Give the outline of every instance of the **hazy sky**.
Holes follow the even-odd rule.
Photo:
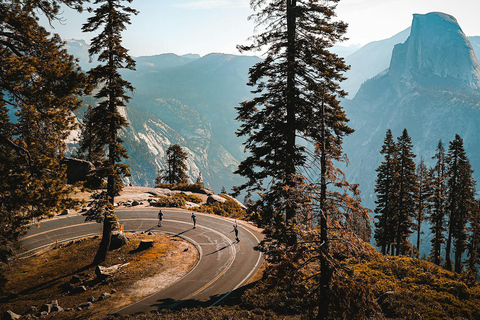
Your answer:
[[[134,0],[130,5],[141,12],[132,18],[132,23],[124,34],[124,44],[133,56],[150,55],[173,52],[177,54],[196,53],[203,55],[213,52],[238,53],[235,45],[248,43],[248,38],[254,33],[254,24],[246,19],[252,12],[249,6],[249,0]],[[337,9],[337,18],[349,23],[347,37],[351,38],[343,45],[356,44],[365,44],[369,42],[388,38],[410,26],[412,19],[412,14],[439,11],[455,16],[467,36],[480,35],[480,23],[478,17],[480,10],[480,1],[474,0],[340,0]],[[65,9],[64,16],[66,20],[63,24],[54,23],[55,31],[65,39],[87,39],[91,36],[80,32],[81,25],[90,14],[77,14]]]

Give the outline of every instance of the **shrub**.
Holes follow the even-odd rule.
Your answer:
[[[204,188],[203,184],[199,183],[191,184],[173,184],[161,183],[154,186],[157,188],[164,188],[172,190],[187,191],[193,192],[196,193],[204,193]]]
[[[181,208],[185,208],[185,205],[186,201],[181,195],[177,194],[175,195],[170,197],[164,196],[159,196],[157,202],[152,204],[155,206],[160,207],[170,207]]]
[[[214,214],[222,216],[229,217],[237,219],[244,219],[247,217],[246,212],[239,204],[228,196],[219,195],[226,199],[225,203],[216,202],[214,203],[207,203],[202,205],[198,208],[195,208],[195,211]]]
[[[191,194],[192,195],[180,194],[175,195],[178,196],[184,199],[185,201],[194,203],[199,204],[203,202],[203,200],[199,197],[195,195]]]

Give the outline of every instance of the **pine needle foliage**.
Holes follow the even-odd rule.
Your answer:
[[[375,224],[375,232],[374,236],[377,246],[379,246],[382,253],[386,254],[393,250],[394,236],[394,232],[393,228],[394,224],[393,220],[395,207],[395,187],[394,182],[397,172],[397,166],[398,166],[396,145],[393,139],[392,133],[390,129],[388,129],[384,140],[384,144],[380,152],[384,156],[384,160],[378,168],[376,169],[377,175],[375,191],[377,198],[376,202],[375,217],[377,221]]]
[[[447,197],[447,210],[449,218],[447,239],[445,257],[445,266],[447,270],[452,270],[451,251],[452,243],[455,247],[454,262],[454,271],[461,272],[463,268],[462,256],[466,249],[466,242],[467,238],[466,227],[467,222],[472,213],[475,208],[475,187],[476,183],[473,177],[473,173],[463,145],[463,139],[457,134],[454,140],[450,142],[447,157],[447,168],[448,177],[447,184],[448,188]]]
[[[187,171],[188,169],[186,161],[188,157],[188,153],[178,144],[173,144],[175,145],[170,145],[166,152],[166,169],[161,170],[155,181],[157,185],[163,182],[170,184],[185,184],[188,182],[188,178]]]
[[[265,58],[250,69],[248,85],[253,87],[254,99],[240,103],[237,120],[243,122],[236,135],[246,137],[245,147],[249,155],[240,165],[236,173],[245,177],[247,182],[233,189],[237,194],[242,190],[248,193],[259,192],[261,199],[250,207],[250,216],[256,216],[261,225],[265,227],[265,239],[258,248],[267,254],[267,260],[272,266],[272,277],[266,272],[266,278],[271,280],[271,284],[294,283],[293,278],[303,277],[303,265],[316,264],[316,269],[311,278],[319,293],[313,305],[320,306],[314,309],[319,319],[328,317],[329,298],[328,293],[334,262],[329,260],[329,232],[336,229],[362,225],[361,229],[365,238],[370,238],[369,229],[365,225],[367,211],[359,205],[358,186],[347,184],[342,172],[334,167],[334,162],[345,160],[342,150],[342,139],[353,132],[338,99],[346,95],[338,85],[344,79],[343,74],[348,68],[342,59],[328,50],[337,42],[344,40],[347,24],[334,20],[337,1],[285,0],[262,1],[252,0],[251,5],[256,12],[251,17],[263,31],[253,37],[252,45],[239,46],[240,51],[263,51]],[[303,250],[313,250],[317,253],[304,260]],[[359,217],[358,224],[353,222],[352,216]]]
[[[433,236],[431,240],[432,248],[431,255],[434,263],[440,266],[441,260],[441,247],[445,242],[444,231],[445,233],[446,205],[446,197],[447,187],[446,183],[447,179],[445,152],[441,139],[437,147],[433,159],[437,159],[435,165],[430,171],[432,185],[431,210],[429,218],[431,225],[431,229]]]
[[[108,223],[116,220],[113,213],[114,199],[123,186],[120,177],[129,175],[128,166],[119,161],[128,157],[126,149],[122,145],[120,131],[129,124],[120,110],[126,107],[126,103],[131,99],[127,92],[133,92],[134,88],[129,82],[123,79],[119,71],[121,69],[135,70],[135,60],[128,55],[128,50],[122,46],[122,33],[130,22],[130,16],[139,12],[123,4],[125,1],[131,4],[132,0],[96,0],[92,3],[97,6],[93,9],[89,9],[93,14],[82,27],[82,32],[93,32],[100,30],[98,34],[92,38],[89,50],[89,56],[98,56],[99,65],[90,70],[88,74],[91,84],[98,89],[94,96],[99,101],[97,105],[91,108],[91,116],[87,118],[86,126],[90,127],[92,131],[90,136],[84,138],[82,142],[83,148],[89,150],[94,150],[96,155],[101,155],[103,149],[105,156],[100,160],[100,164],[96,171],[98,176],[107,178],[107,187],[105,191],[98,195],[98,204],[86,213],[86,220],[104,221],[102,241],[94,261],[95,265],[105,260],[110,241],[113,225]]]
[[[68,54],[59,36],[50,34],[38,24],[38,13],[43,14],[50,20],[58,18],[60,3],[79,8],[83,1],[1,1],[0,6],[0,176],[2,180],[0,187],[0,258],[4,262],[18,239],[27,229],[26,224],[36,219],[55,214],[66,208],[73,208],[76,204],[69,196],[71,189],[67,184],[65,169],[60,163],[64,155],[66,147],[65,141],[71,130],[75,128],[73,113],[80,105],[80,101],[77,97],[85,92],[85,78],[76,64],[74,57]]]

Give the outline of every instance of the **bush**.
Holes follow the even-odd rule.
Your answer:
[[[176,195],[170,197],[164,196],[159,196],[157,202],[152,204],[153,205],[159,207],[170,207],[181,208],[185,208],[186,201],[185,200],[180,194],[174,194]]]
[[[154,186],[157,188],[163,188],[172,190],[187,191],[193,192],[196,193],[204,193],[204,188],[203,184],[199,183],[191,184],[173,184],[161,183]]]
[[[226,199],[225,203],[216,202],[214,203],[207,203],[202,205],[198,208],[195,208],[195,211],[213,214],[238,219],[244,219],[247,217],[246,212],[239,204],[228,196],[219,195]]]
[[[185,201],[194,203],[199,204],[203,202],[203,200],[199,197],[195,195],[178,194],[178,196],[181,196]]]

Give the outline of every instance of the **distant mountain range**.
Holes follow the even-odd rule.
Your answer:
[[[135,185],[152,186],[159,170],[165,167],[165,151],[172,144],[180,144],[189,154],[188,163],[190,180],[194,182],[201,173],[206,185],[219,193],[223,186],[228,190],[241,182],[240,177],[233,174],[243,156],[242,141],[234,135],[239,125],[236,121],[236,112],[234,108],[242,101],[250,98],[250,89],[246,84],[248,80],[248,69],[260,59],[256,57],[238,56],[222,54],[210,54],[203,57],[193,54],[180,56],[173,54],[160,55],[136,58],[137,71],[123,71],[124,77],[133,84],[135,90],[125,113],[130,125],[122,134],[129,156],[125,162],[131,166],[132,176],[126,181]],[[88,62],[87,45],[84,41],[69,40],[67,44],[69,51],[79,58],[81,67],[86,71],[94,65]],[[94,100],[88,97],[84,101],[84,105],[95,104]],[[80,120],[85,108],[77,112]],[[72,143],[70,150],[75,149]]]
[[[404,128],[408,129],[415,146],[415,153],[424,157],[428,165],[439,139],[443,140],[446,146],[456,133],[462,136],[474,169],[480,170],[480,150],[475,144],[480,135],[479,92],[477,78],[478,64],[474,52],[480,54],[480,37],[466,37],[453,17],[439,12],[425,15],[413,15],[413,26],[388,39],[371,43],[352,53],[352,48],[333,48],[337,53],[346,55],[346,62],[352,65],[343,86],[351,95],[342,102],[356,132],[345,139],[345,149],[351,164],[346,170],[350,181],[359,183],[367,206],[373,209],[375,197],[374,193],[375,169],[381,161],[380,150],[386,130],[390,128],[397,137]],[[238,127],[235,106],[252,96],[247,85],[249,68],[261,58],[255,57],[213,54],[202,57],[192,54],[180,56],[171,53],[161,55],[137,58],[137,71],[123,73],[136,89],[125,113],[131,125],[123,134],[130,158],[126,162],[132,166],[131,184],[151,186],[158,170],[164,167],[164,153],[170,144],[178,143],[187,149],[189,154],[189,173],[193,182],[201,171],[206,185],[218,191],[224,186],[227,190],[243,181],[232,173],[245,156],[241,140],[234,135]],[[71,52],[79,58],[81,66],[87,71],[93,64],[88,63],[87,46],[84,42],[71,40],[67,44]],[[85,104],[94,102],[86,97]]]

